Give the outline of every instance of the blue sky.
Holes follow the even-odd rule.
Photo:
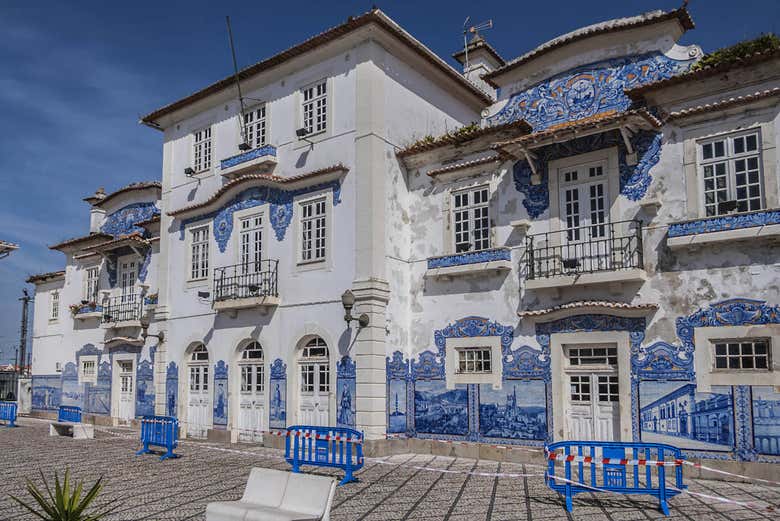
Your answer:
[[[0,238],[21,244],[21,249],[0,264],[0,363],[8,362],[18,344],[20,305],[17,299],[29,274],[61,269],[64,255],[48,250],[47,245],[88,232],[88,206],[81,199],[103,185],[109,192],[133,181],[160,178],[161,134],[137,124],[138,117],[232,72],[224,16],[231,15],[240,66],[245,66],[272,55],[377,4],[418,39],[446,58],[462,44],[461,28],[466,15],[476,22],[492,18],[496,26],[484,36],[508,60],[555,36],[584,25],[659,8],[667,10],[678,7],[682,0],[559,0],[553,4],[513,0],[478,2],[459,0],[426,1],[212,2],[192,0],[185,2],[53,2],[4,0],[0,6],[0,113],[4,124],[0,140]],[[681,43],[698,43],[707,51],[765,32],[779,32],[780,4],[777,0],[693,0],[689,7],[698,28],[685,35]]]

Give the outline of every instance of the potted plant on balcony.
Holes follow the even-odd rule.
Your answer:
[[[72,304],[68,307],[71,313],[74,317],[81,318],[88,318],[95,314],[101,312],[96,302],[83,300],[79,303]],[[86,315],[83,317],[80,315]]]
[[[144,304],[148,310],[152,310],[156,308],[158,301],[158,293],[154,293],[148,294],[144,297]]]

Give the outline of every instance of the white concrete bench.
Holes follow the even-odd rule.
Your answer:
[[[264,468],[252,468],[242,499],[238,501],[209,503],[206,510],[206,521],[289,521],[314,520],[329,521],[330,511],[336,487],[336,480],[327,477],[288,472]]]
[[[50,436],[69,436],[75,439],[94,439],[94,425],[90,424],[66,422],[52,422],[50,425]]]

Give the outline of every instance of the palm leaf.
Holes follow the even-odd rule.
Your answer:
[[[40,472],[44,489],[40,489],[28,479],[26,488],[35,503],[27,503],[14,496],[9,496],[18,504],[38,518],[47,521],[98,521],[111,512],[117,509],[119,504],[96,513],[84,514],[85,510],[90,506],[102,489],[103,483],[102,475],[82,498],[85,483],[81,480],[73,486],[69,470],[67,468],[61,482],[58,473],[54,472],[54,491],[49,485],[42,471]]]

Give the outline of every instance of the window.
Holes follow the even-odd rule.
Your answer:
[[[474,348],[466,348],[458,349],[458,373],[488,373],[492,372],[491,359],[491,347],[476,347]]]
[[[570,375],[571,385],[571,402],[591,402],[590,375]]]
[[[617,347],[573,347],[568,349],[569,364],[573,366],[590,365],[617,365]]]
[[[96,357],[92,357],[88,358],[80,358],[81,365],[80,367],[81,371],[80,378],[81,383],[89,382],[90,383],[96,383],[97,379],[97,361]]]
[[[475,189],[453,193],[453,215],[455,252],[457,253],[487,249],[490,247],[489,208],[488,210],[489,192],[488,186]]]
[[[211,127],[194,132],[193,134],[194,140],[194,157],[193,161],[194,165],[194,170],[197,172],[201,172],[211,168],[212,150]]]
[[[619,389],[618,376],[610,375],[598,375],[598,394],[600,402],[619,402]]]
[[[319,337],[315,337],[308,342],[304,347],[301,355],[300,368],[300,386],[301,392],[308,393],[312,393],[316,391],[319,393],[326,393],[330,391],[329,351],[324,340]]]
[[[50,320],[57,320],[59,316],[59,291],[55,291],[50,294]]]
[[[207,225],[190,230],[191,244],[191,254],[190,263],[191,267],[190,276],[191,280],[203,279],[208,277],[209,267],[209,229]]]
[[[770,367],[770,343],[769,339],[729,339],[727,340],[719,340],[713,341],[715,352],[715,370],[753,370],[768,371]]]
[[[308,134],[314,134],[326,131],[327,125],[327,81],[324,80],[316,84],[306,87],[301,90],[302,98],[302,127],[306,129]]]
[[[304,202],[300,204],[301,216],[301,247],[300,262],[311,262],[324,260],[326,256],[326,198],[322,198]]]
[[[84,284],[83,299],[89,302],[97,302],[98,298],[99,282],[99,267],[90,267],[85,270],[85,279]]]
[[[745,212],[763,209],[761,181],[761,166],[760,137],[758,131],[752,132],[722,137],[699,144],[700,154],[700,171],[702,176],[705,216],[713,216],[727,214],[734,211]]]
[[[262,226],[263,222],[261,213],[240,219],[239,228],[240,226],[239,251],[240,263],[243,274],[249,273],[260,272],[262,269],[261,257],[262,259]]]
[[[244,136],[247,144],[254,148],[261,147],[267,143],[267,132],[266,109],[266,105],[264,104],[244,114]]]
[[[241,359],[239,363],[241,372],[241,393],[264,392],[264,377],[263,350],[259,343],[255,342],[251,342],[243,349]]]

